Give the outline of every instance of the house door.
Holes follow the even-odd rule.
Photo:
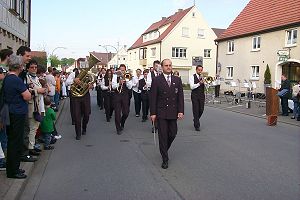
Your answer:
[[[294,62],[288,62],[282,65],[282,73],[286,75],[287,75],[287,79],[291,81],[292,82],[298,82],[296,81],[300,80],[300,63]]]

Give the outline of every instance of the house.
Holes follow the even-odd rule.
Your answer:
[[[267,65],[270,66],[272,86],[276,88],[279,87],[280,77],[282,73],[286,74],[289,80],[295,81],[300,79],[300,42],[299,38],[300,22],[300,1],[263,0],[251,0],[231,24],[226,31],[221,34],[216,41],[218,45],[218,72],[225,80],[225,82],[235,82],[239,86],[239,81],[242,83],[241,88],[244,82],[253,83],[255,92],[264,92],[264,75]],[[221,88],[228,89],[228,86],[222,83]]]
[[[11,1],[5,0],[0,0],[0,8],[1,12],[0,17],[0,49],[4,49],[6,48],[11,49],[15,52],[20,46],[30,46],[30,39],[31,9],[31,0],[9,0]]]
[[[208,73],[211,76],[215,76],[216,62],[216,46],[214,41],[217,37],[215,32],[210,28],[197,8],[194,6],[184,10],[180,9],[175,13],[168,17],[163,17],[161,20],[154,23],[144,32],[128,50],[128,65],[130,69],[134,70],[138,68],[144,69],[152,67],[153,61],[158,60],[160,61],[166,58],[172,59],[173,69],[179,71],[183,83],[188,83],[189,76],[195,72],[193,66],[200,63],[204,65],[204,71]]]
[[[128,66],[127,62],[128,58],[127,49],[125,44],[121,49],[117,51],[115,55],[114,53],[114,55],[108,63],[108,68],[113,68],[117,69],[120,64],[126,64],[124,65]]]

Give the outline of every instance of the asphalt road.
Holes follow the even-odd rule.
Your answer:
[[[300,131],[298,127],[280,123],[275,127],[268,127],[265,120],[249,116],[213,108],[206,107],[201,123],[201,133],[195,132],[192,125],[191,103],[187,100],[185,106],[185,119],[179,122],[179,132],[170,150],[169,168],[165,170],[160,168],[161,160],[158,147],[154,145],[150,122],[142,123],[140,118],[135,118],[132,106],[123,134],[117,136],[113,122],[105,122],[104,112],[99,110],[93,95],[92,100],[92,113],[88,127],[87,135],[82,137],[82,141],[76,141],[74,129],[71,123],[68,104],[66,104],[57,125],[59,132],[64,136],[55,146],[55,151],[46,153],[44,158],[36,166],[21,199],[51,200],[68,199],[72,200],[83,199],[108,199],[119,200],[145,199],[230,200],[293,200],[300,199]]]

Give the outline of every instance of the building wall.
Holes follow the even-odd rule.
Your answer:
[[[215,76],[216,60],[216,46],[214,40],[217,38],[214,32],[209,26],[199,11],[194,7],[181,21],[177,26],[169,35],[162,43],[162,59],[167,58],[171,58],[174,69],[179,68],[177,69],[181,71],[185,70],[189,73],[184,73],[182,77],[182,82],[187,83],[190,75],[191,75],[196,71],[192,67],[192,58],[196,56],[199,57],[199,56],[203,57],[203,61],[204,71],[207,72],[211,76]],[[187,47],[187,53],[186,58],[172,58],[172,47]],[[189,31],[188,37],[184,37],[182,34],[182,27],[188,27]],[[204,58],[204,49],[211,49],[210,58]],[[204,29],[204,37],[198,37],[198,29]],[[189,74],[188,76],[185,74]]]
[[[203,62],[204,70],[209,73],[210,76],[215,76],[216,56],[216,46],[214,41],[217,37],[213,31],[208,25],[203,17],[195,6],[177,25],[161,43],[146,46],[147,50],[147,58],[143,61],[139,61],[139,49],[133,49],[128,51],[128,63],[130,67],[134,69],[139,68],[147,68],[151,67],[154,60],[162,60],[169,57],[172,61],[174,70],[179,71],[182,79],[183,83],[188,83],[189,76],[193,74],[195,71],[192,67],[192,57],[197,56],[204,57],[204,49],[211,49],[211,54],[210,58],[203,58]],[[172,47],[187,47],[187,53],[186,58],[172,58]],[[189,30],[188,37],[182,37],[182,28],[186,26]],[[203,38],[198,38],[198,29],[203,29],[205,34]],[[151,56],[151,48],[156,48],[156,56]],[[161,35],[167,26],[159,30]],[[136,51],[136,59],[133,58]],[[143,62],[144,66],[141,64]]]
[[[286,32],[287,29],[264,34],[260,34],[261,40],[261,46],[259,51],[252,51],[252,40],[255,35],[234,40],[235,49],[233,54],[228,54],[227,51],[228,46],[227,41],[223,41],[219,43],[219,54],[218,61],[221,65],[221,70],[220,75],[227,81],[233,81],[237,82],[238,79],[244,82],[244,80],[249,81],[255,82],[257,87],[256,92],[264,92],[264,73],[268,64],[270,68],[273,87],[280,87],[276,82],[280,81],[281,71],[281,64],[284,62],[280,62],[277,54],[278,50],[286,49]],[[297,45],[290,48],[290,61],[300,61],[300,52],[299,27],[292,27],[298,29],[298,36]],[[259,77],[255,79],[251,77],[251,66],[254,65],[259,66]],[[227,66],[234,66],[233,76],[232,80],[227,78]],[[230,86],[225,85],[223,81],[221,88],[226,90]]]
[[[126,64],[124,65],[128,66],[128,59],[127,50],[125,48],[121,48],[117,54],[108,62],[108,66],[109,68],[115,66],[119,66],[121,64]]]
[[[11,5],[10,4],[11,0],[0,0],[0,45],[0,49],[7,48],[12,48],[13,51],[15,51],[22,45],[28,45],[29,39],[28,31],[30,22],[29,19],[29,0],[25,0],[24,19],[20,16],[20,0],[16,0],[17,4],[16,12],[10,10]]]

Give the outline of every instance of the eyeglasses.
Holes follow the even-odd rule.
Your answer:
[[[35,66],[31,66],[28,68],[33,69],[37,69],[37,67]]]

